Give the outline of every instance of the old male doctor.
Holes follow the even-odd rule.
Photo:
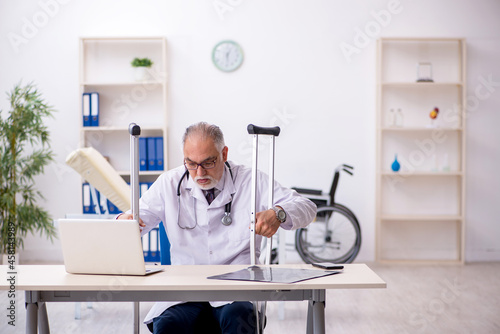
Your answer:
[[[140,223],[143,235],[163,221],[171,246],[171,265],[197,265],[250,264],[250,237],[251,169],[227,160],[228,148],[225,144],[223,134],[219,127],[203,122],[188,126],[183,138],[184,165],[162,174],[140,200]],[[255,323],[252,304],[248,302],[183,302],[179,303],[157,302],[146,316],[145,321],[152,333],[255,333]],[[307,226],[315,217],[316,207],[312,202],[293,191],[276,183],[274,197],[275,207],[271,208],[267,206],[268,177],[259,175],[257,184],[256,245],[260,245],[262,237],[272,237],[280,227],[289,230]],[[126,213],[117,219],[131,219],[131,214]]]

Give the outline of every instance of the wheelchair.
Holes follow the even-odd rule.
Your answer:
[[[353,167],[345,164],[341,164],[335,170],[332,186],[328,195],[323,194],[321,190],[298,188],[294,187],[292,188],[302,195],[312,200],[318,207],[316,218],[309,226],[297,230],[295,236],[295,247],[302,260],[307,263],[321,262],[344,263],[350,263],[354,261],[358,254],[361,246],[361,232],[359,223],[355,215],[350,209],[343,205],[335,202],[335,196],[340,176],[341,170],[353,176]]]

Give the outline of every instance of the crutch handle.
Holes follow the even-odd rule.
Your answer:
[[[249,134],[263,135],[269,135],[278,136],[280,132],[280,127],[276,126],[277,127],[262,127],[251,124],[247,125],[247,130]]]
[[[141,130],[140,126],[134,123],[130,123],[129,127],[129,131],[130,135],[135,136],[139,136],[141,134]]]

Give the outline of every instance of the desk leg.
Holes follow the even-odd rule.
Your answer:
[[[37,334],[38,332],[38,307],[36,303],[26,303],[26,334]]]
[[[46,306],[45,302],[40,301],[40,297],[38,291],[26,291],[25,294],[26,318],[26,334],[37,334],[39,329],[40,334],[50,334],[50,331]]]
[[[307,322],[307,334],[325,334],[325,290],[313,290],[313,299],[309,301],[308,305]]]
[[[138,302],[134,302],[133,304],[134,310],[133,314],[134,312],[133,319],[134,317],[133,324],[133,333],[135,334],[139,334],[140,313],[140,303]]]
[[[313,303],[315,303],[311,300],[309,301],[308,302],[307,323],[306,334],[313,334],[314,329],[313,326]]]
[[[26,321],[26,334],[38,334],[38,293],[35,291],[26,291],[25,294]]]
[[[322,302],[314,302],[313,306],[313,319],[314,333],[317,334],[325,334],[325,316],[324,312],[325,308],[325,303],[324,301]]]
[[[50,330],[49,325],[47,312],[46,303],[42,302],[38,302],[38,322],[40,333],[41,334],[50,334]]]

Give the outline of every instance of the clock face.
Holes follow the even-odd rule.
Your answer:
[[[240,67],[243,61],[243,52],[240,46],[236,42],[230,41],[222,41],[215,46],[212,53],[212,59],[215,66],[219,69],[226,72],[230,72],[235,70]]]

